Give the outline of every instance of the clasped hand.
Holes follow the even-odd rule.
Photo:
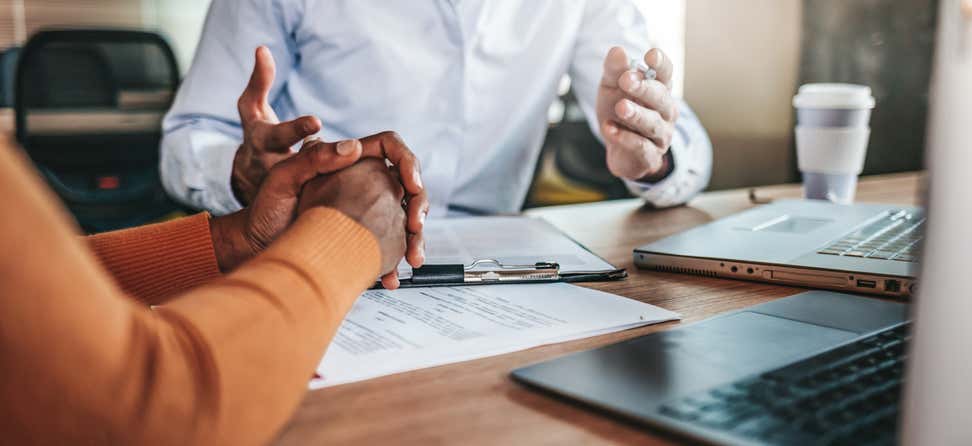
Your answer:
[[[274,62],[268,49],[262,47],[257,50],[255,67],[248,85],[238,101],[238,107],[244,132],[244,140],[235,157],[231,182],[238,197],[247,207],[237,213],[214,219],[212,233],[219,264],[224,271],[231,270],[267,247],[304,211],[317,205],[337,209],[372,232],[379,242],[382,258],[382,285],[390,289],[398,288],[397,265],[404,256],[412,267],[422,266],[425,257],[422,230],[429,207],[418,160],[395,132],[384,132],[360,139],[330,143],[311,138],[294,154],[290,148],[321,130],[321,122],[316,118],[307,116],[281,123],[269,105],[268,99],[275,73]]]

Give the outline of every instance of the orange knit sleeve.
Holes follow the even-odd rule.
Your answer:
[[[369,230],[335,209],[315,208],[307,211],[264,252],[229,274],[183,293],[152,309],[128,299],[100,264],[49,190],[45,190],[38,175],[29,175],[29,164],[0,141],[0,193],[6,198],[0,213],[0,428],[4,444],[264,444],[272,440],[305,395],[309,379],[358,295],[373,284],[381,269],[379,244]],[[202,217],[174,224],[199,225]]]
[[[215,255],[210,230],[208,213],[201,213],[192,216],[161,223],[99,234],[87,237],[88,243],[101,263],[126,293],[149,305],[158,305],[175,295],[222,276]]]

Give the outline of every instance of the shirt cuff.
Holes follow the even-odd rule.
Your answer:
[[[190,207],[211,212],[214,215],[225,215],[241,209],[242,205],[236,200],[230,184],[234,159],[240,144],[240,140],[221,131],[185,127],[168,132],[163,139],[161,146],[160,175],[167,192],[179,202]]]
[[[233,191],[231,182],[234,159],[239,146],[234,142],[225,144],[232,144],[232,148],[221,148],[217,150],[213,150],[209,165],[212,170],[211,174],[206,176],[206,187],[211,193],[213,207],[212,212],[217,215],[225,215],[240,210],[243,206],[237,199]]]
[[[665,165],[666,171],[664,176],[660,179],[656,181],[642,180],[636,180],[631,182],[641,185],[646,188],[650,188],[657,184],[661,183],[670,178],[675,170],[675,165],[674,156],[671,148],[669,148],[664,155],[666,161]]]

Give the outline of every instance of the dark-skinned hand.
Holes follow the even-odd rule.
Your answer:
[[[399,180],[383,161],[376,159],[364,159],[359,162],[334,174],[319,176],[305,184],[298,203],[298,214],[318,205],[337,209],[371,231],[377,239],[381,249],[383,284],[387,288],[394,288],[398,286],[397,276],[391,276],[404,256],[406,248],[405,212],[402,206],[404,190]]]

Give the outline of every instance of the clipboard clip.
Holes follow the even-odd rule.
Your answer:
[[[468,266],[462,265],[426,265],[413,271],[411,282],[416,285],[427,284],[495,283],[510,282],[540,282],[557,281],[561,279],[559,263],[553,262],[542,262],[526,265],[506,265],[495,259],[478,259]]]
[[[464,279],[462,283],[515,281],[519,282],[528,281],[542,281],[557,280],[561,277],[559,273],[560,267],[557,262],[540,262],[530,265],[506,265],[495,259],[479,259],[464,268]],[[491,269],[481,270],[486,265],[493,265]]]

